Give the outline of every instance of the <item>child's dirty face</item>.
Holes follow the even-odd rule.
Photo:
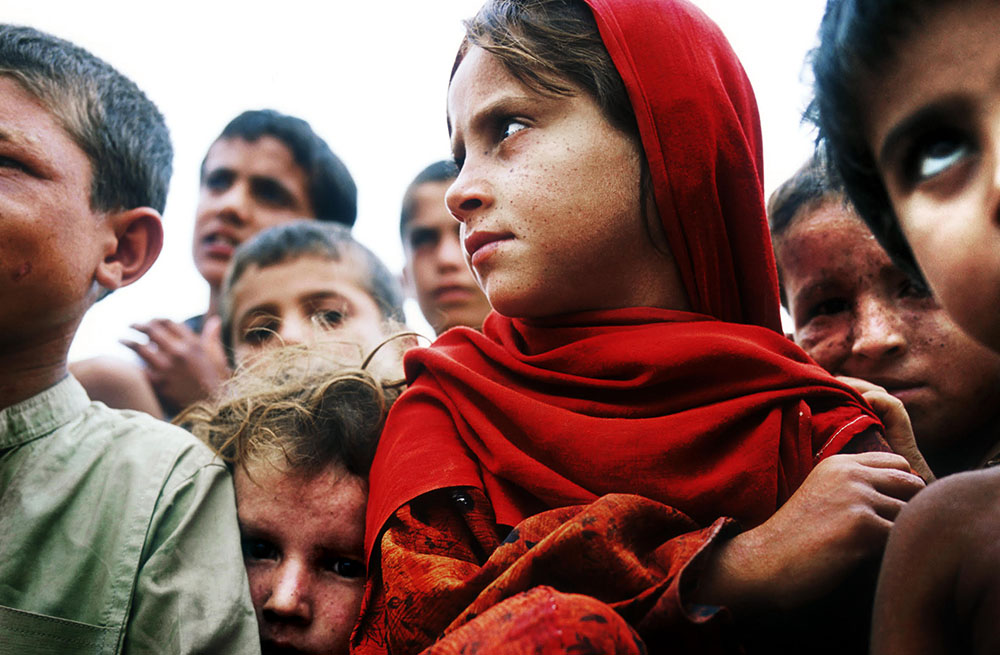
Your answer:
[[[636,306],[662,306],[662,271],[673,264],[654,246],[646,226],[640,187],[642,153],[632,138],[610,124],[594,100],[582,92],[571,96],[542,95],[519,81],[492,54],[472,46],[457,69],[449,89],[448,106],[453,152],[461,171],[445,197],[450,211],[460,221],[464,251],[490,302],[499,313],[513,317],[542,317],[583,310]]]
[[[304,256],[265,267],[249,266],[230,291],[232,305],[233,327],[232,342],[235,363],[242,364],[261,350],[292,344],[321,344],[324,349],[336,350],[349,361],[359,360],[382,340],[384,319],[376,302],[358,282],[358,269],[362,267],[350,257],[335,261],[319,256]]]
[[[223,138],[216,141],[206,155],[195,222],[193,245],[193,258],[200,273],[213,287],[221,284],[234,251],[239,245],[264,229],[315,215],[309,198],[307,173],[296,162],[290,149],[281,140],[265,134],[253,142],[238,138]]]
[[[965,331],[994,350],[1000,351],[1000,218],[1000,38],[1000,3],[981,0],[971,3],[950,2],[926,13],[911,35],[898,46],[895,59],[866,85],[863,95],[867,97],[866,124],[868,140],[903,231],[934,292],[950,315]]]
[[[775,251],[795,328],[795,341],[822,366],[834,374],[861,378],[877,383],[902,400],[910,415],[919,445],[930,460],[968,449],[985,425],[996,423],[997,412],[991,408],[1000,407],[1000,357],[962,333],[925,289],[914,283],[893,263],[861,220],[835,196],[816,206],[803,208],[775,241]]]
[[[44,106],[11,78],[0,75],[0,281],[0,344],[24,344],[23,339],[53,339],[55,330],[75,329],[76,323],[96,297],[95,271],[113,245],[102,234],[103,216],[90,207],[92,169],[87,157]]]
[[[456,326],[480,327],[490,310],[490,305],[475,280],[465,260],[459,232],[460,225],[449,212],[445,204],[445,195],[451,181],[424,183],[413,190],[414,209],[412,217],[404,228],[404,249],[407,261],[404,273],[416,297],[422,312],[437,334]]]
[[[240,467],[235,471],[234,478],[243,552],[264,653],[293,653],[323,655],[346,655],[350,633],[358,615],[366,579],[363,541],[367,485],[363,480],[334,467],[312,477],[282,473],[262,464],[251,469],[252,478]]]

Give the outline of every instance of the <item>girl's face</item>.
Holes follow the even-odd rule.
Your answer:
[[[349,636],[359,612],[366,579],[363,542],[367,484],[361,479],[334,466],[315,476],[283,474],[265,464],[252,467],[252,480],[241,467],[233,474],[244,559],[264,653],[288,653],[334,655],[347,654]]]
[[[983,0],[973,3],[952,2],[926,13],[923,22],[899,48],[893,63],[881,74],[873,77],[863,91],[868,103],[866,122],[868,139],[903,232],[932,288],[946,310],[965,331],[994,350],[1000,350],[1000,134],[1000,4]]]
[[[962,333],[924,288],[916,285],[892,262],[862,221],[835,196],[816,206],[804,208],[775,240],[775,251],[795,329],[795,341],[822,366],[834,374],[866,379],[882,386],[902,401],[910,415],[918,445],[935,467],[944,459],[972,468],[984,455],[983,435],[992,439],[1000,405],[1000,357]]]
[[[470,47],[453,78],[447,99],[453,152],[461,172],[445,196],[449,210],[460,222],[464,253],[494,309],[508,317],[536,318],[577,311],[637,306],[673,308],[684,305],[663,281],[677,276],[672,260],[654,245],[648,231],[640,190],[642,150],[629,136],[612,126],[592,99],[582,92],[570,97],[542,95],[515,79],[495,57],[478,47]]]
[[[338,262],[323,257],[307,255],[262,268],[255,265],[249,266],[230,291],[232,299],[233,329],[232,339],[234,359],[239,366],[261,350],[292,344],[320,344],[326,350],[344,350],[344,356],[351,359],[363,356],[383,338],[384,319],[376,302],[357,280],[359,265],[349,256]]]

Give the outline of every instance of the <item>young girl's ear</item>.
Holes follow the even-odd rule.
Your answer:
[[[107,219],[108,232],[104,258],[97,268],[95,278],[101,287],[110,291],[128,285],[142,277],[157,259],[163,245],[163,232],[160,214],[154,209],[147,207],[142,207],[108,214]]]

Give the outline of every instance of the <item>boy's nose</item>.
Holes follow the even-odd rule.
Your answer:
[[[219,216],[239,225],[244,225],[252,221],[252,208],[248,192],[243,184],[234,184],[217,198],[216,212]]]
[[[908,343],[905,332],[905,323],[893,306],[881,299],[873,298],[866,298],[859,301],[854,320],[852,355],[863,357],[872,360],[888,357],[897,357],[905,353]]]
[[[314,329],[313,323],[304,317],[298,316],[285,318],[282,323],[278,333],[283,345],[293,345],[307,343]]]
[[[276,568],[273,575],[271,591],[263,607],[264,613],[271,612],[285,619],[292,618],[307,622],[311,621],[311,604],[309,596],[308,572],[301,563],[293,559],[284,559]]]
[[[462,246],[458,230],[448,230],[442,237],[439,242],[437,253],[437,264],[439,269],[443,271],[465,266],[464,252]]]

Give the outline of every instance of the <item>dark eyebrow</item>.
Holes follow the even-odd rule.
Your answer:
[[[243,329],[248,322],[259,317],[279,318],[273,303],[266,303],[251,308],[241,315],[239,315],[234,323],[237,329]]]
[[[517,95],[505,95],[490,102],[476,111],[468,123],[472,131],[479,131],[483,125],[489,125],[496,121],[497,117],[516,112],[515,108],[519,103],[528,102],[537,102],[539,98]],[[457,158],[458,153],[455,149],[455,133],[451,130],[453,126],[449,115],[449,133],[452,138],[452,149]]]
[[[925,131],[929,128],[944,123],[953,123],[961,116],[968,114],[968,103],[963,97],[949,96],[934,101],[922,107],[906,117],[890,129],[882,143],[877,156],[877,163],[884,166],[887,161],[891,159],[900,146],[914,135]]]

